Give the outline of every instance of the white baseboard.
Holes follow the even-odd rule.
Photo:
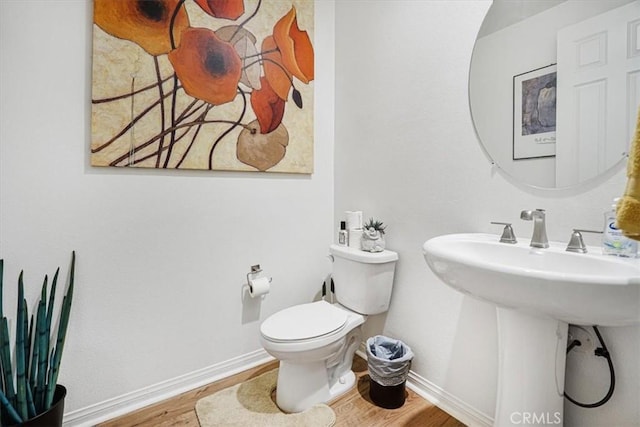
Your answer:
[[[453,395],[450,394],[440,387],[410,370],[407,380],[407,387],[425,399],[438,407],[463,423],[471,427],[489,427],[493,426],[493,418],[467,404]],[[364,342],[356,352],[361,357],[366,360],[367,359],[366,348]]]
[[[253,352],[162,382],[77,410],[64,414],[63,427],[89,427],[108,420],[142,408],[227,377],[275,359],[264,350],[260,349]]]
[[[265,351],[260,349],[253,352],[156,384],[77,410],[65,414],[63,427],[89,427],[108,420],[142,408],[227,377],[275,359]],[[489,427],[493,425],[493,419],[485,414],[477,410],[414,372],[410,370],[407,381],[407,387],[419,395],[470,427]],[[364,343],[356,352],[361,358],[367,360],[366,349]]]
[[[489,427],[493,426],[493,418],[476,409],[454,396],[450,394],[438,386],[410,370],[407,381],[407,387],[419,395],[445,411],[458,420],[470,427]]]

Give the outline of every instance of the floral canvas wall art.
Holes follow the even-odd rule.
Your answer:
[[[313,84],[314,76],[313,23],[313,0],[94,0],[91,165],[97,166],[313,173]]]

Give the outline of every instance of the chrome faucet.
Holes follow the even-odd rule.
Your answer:
[[[534,220],[534,226],[533,233],[530,245],[531,247],[542,248],[548,248],[549,246],[548,240],[546,232],[545,214],[545,210],[541,209],[534,210],[523,210],[521,213],[520,218],[524,220]]]

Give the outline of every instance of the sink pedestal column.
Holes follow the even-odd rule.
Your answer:
[[[567,323],[549,318],[535,316],[515,310],[497,307],[499,347],[498,390],[494,425],[498,427],[515,426],[563,426],[564,387],[566,352],[568,328]]]

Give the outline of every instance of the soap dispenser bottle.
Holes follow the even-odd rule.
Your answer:
[[[615,198],[613,205],[604,213],[605,219],[603,234],[603,254],[625,257],[636,257],[638,252],[638,242],[624,236],[621,230],[616,227],[616,208],[619,198]]]
[[[348,233],[346,229],[346,221],[341,221],[340,225],[340,229],[338,233],[338,244],[342,246],[348,246],[349,242],[348,239]]]

